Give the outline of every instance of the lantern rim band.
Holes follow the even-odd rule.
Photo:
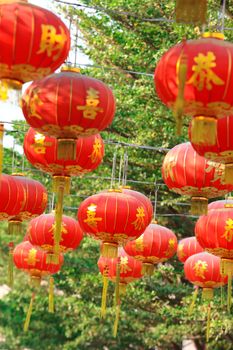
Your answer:
[[[213,38],[221,40],[225,40],[223,39],[225,38],[223,33],[219,32],[206,32],[202,34],[202,37],[205,38]]]
[[[15,79],[7,78],[1,78],[1,82],[4,83],[6,83],[8,87],[16,90],[21,90],[22,88],[23,82],[19,80]],[[0,4],[1,4],[1,0],[0,0]]]
[[[81,69],[77,67],[64,66],[61,68],[61,72],[69,72],[76,73],[80,74],[81,73]]]

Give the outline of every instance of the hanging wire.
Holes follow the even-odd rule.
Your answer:
[[[116,172],[116,168],[117,154],[117,147],[116,149],[113,156],[112,169],[111,182],[110,187],[112,190],[114,185],[115,187],[115,182],[116,178],[115,176]]]
[[[78,49],[78,25],[76,25],[76,30],[75,37],[74,48],[75,46],[74,51],[74,62],[76,67],[77,63]]]
[[[121,154],[120,159],[119,169],[118,184],[119,188],[121,184],[122,169],[123,167],[123,158]]]
[[[126,151],[124,154],[124,162],[123,171],[122,182],[122,186],[126,186],[127,182],[128,168],[128,154]]]
[[[225,16],[226,8],[226,0],[221,0],[222,9],[221,13],[222,11],[222,19],[221,32],[224,32]]]
[[[16,157],[15,153],[15,149],[16,143],[14,138],[13,140],[12,155],[12,166],[11,164],[12,170],[12,175],[14,173],[15,165],[15,161]]]
[[[157,182],[155,179],[154,188],[155,188],[154,193],[154,210],[153,217],[153,221],[156,221],[157,211],[157,205],[158,193],[159,187],[157,186]]]

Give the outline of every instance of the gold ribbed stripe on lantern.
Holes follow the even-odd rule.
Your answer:
[[[176,22],[199,24],[203,24],[206,23],[207,4],[207,0],[176,0]]]

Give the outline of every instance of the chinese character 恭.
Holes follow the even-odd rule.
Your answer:
[[[225,232],[224,233],[221,237],[226,239],[228,242],[232,242],[233,236],[233,220],[230,218],[226,220]]]
[[[136,231],[137,230],[141,230],[145,225],[144,219],[145,215],[145,212],[143,207],[138,207],[137,209],[136,220],[132,223],[134,226]]]

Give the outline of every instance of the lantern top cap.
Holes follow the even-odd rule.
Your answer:
[[[61,72],[68,72],[79,73],[81,72],[80,68],[76,67],[64,66],[61,68]]]
[[[12,177],[13,176],[25,177],[25,174],[23,173],[12,173]]]
[[[154,219],[154,221],[153,219],[151,223],[154,224],[158,224],[158,220]]]
[[[131,189],[131,186],[123,185],[125,186],[120,186],[120,189]]]
[[[0,0],[0,4],[3,4],[16,3],[16,2],[20,3],[24,2],[22,3],[28,3],[28,0]]]
[[[202,37],[205,38],[213,38],[221,40],[224,40],[224,34],[219,32],[206,32],[204,33],[203,33]]]
[[[113,192],[118,193],[122,193],[122,189],[108,189],[108,192],[111,192],[109,193]]]

